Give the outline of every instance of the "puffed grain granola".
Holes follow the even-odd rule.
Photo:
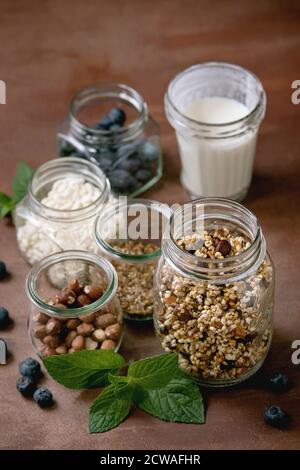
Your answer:
[[[152,316],[153,312],[153,278],[156,266],[156,259],[151,261],[136,263],[111,260],[116,269],[118,276],[118,294],[124,315],[131,318],[141,319],[147,317]],[[116,250],[133,256],[150,254],[158,250],[158,246],[152,243],[144,243],[141,241],[128,240],[115,242],[111,244],[111,248]]]
[[[270,318],[261,307],[272,278],[272,268],[266,259],[254,274],[243,280],[221,284],[210,282],[194,281],[190,278],[181,276],[166,263],[161,267],[160,286],[157,322],[158,333],[161,338],[163,348],[168,352],[177,350],[181,367],[188,372],[206,380],[234,380],[252,370],[266,356],[271,338]],[[187,235],[176,241],[180,248],[200,258],[221,259],[237,255],[250,247],[250,242],[240,235],[233,234],[226,228],[220,228],[212,232],[205,231],[200,234]]]

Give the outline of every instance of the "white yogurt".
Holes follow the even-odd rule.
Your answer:
[[[181,181],[184,186],[194,197],[203,196],[207,197],[211,196],[228,197],[239,200],[244,197],[250,184],[256,145],[257,129],[250,129],[240,135],[217,139],[209,139],[199,136],[177,131],[177,137],[182,165]],[[183,114],[189,118],[201,123],[216,125],[225,125],[243,118],[249,114],[250,110],[243,104],[233,99],[220,97],[206,97],[194,101],[182,110]],[[229,127],[233,130],[239,126],[233,124]]]

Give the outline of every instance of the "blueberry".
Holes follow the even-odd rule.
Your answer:
[[[137,182],[136,180],[128,171],[120,169],[116,169],[111,172],[109,177],[112,187],[117,191],[123,193],[127,193],[131,191],[137,186]]]
[[[7,327],[9,323],[10,319],[9,317],[9,313],[7,309],[3,307],[0,307],[0,329],[3,329]]]
[[[32,397],[36,389],[36,385],[34,381],[31,378],[22,376],[22,377],[19,378],[16,384],[16,387],[19,392],[23,395],[27,397]]]
[[[143,160],[150,163],[154,162],[158,159],[159,155],[159,151],[157,147],[155,145],[148,141],[147,141],[141,145],[139,151],[140,149],[140,153],[142,160]]]
[[[290,382],[288,378],[285,374],[278,372],[272,375],[269,380],[271,390],[275,392],[280,393],[285,391],[289,389],[290,385]]]
[[[2,261],[0,261],[0,280],[2,280],[6,277],[7,273],[6,266],[4,262]]]
[[[139,181],[143,183],[144,183],[150,180],[152,175],[151,171],[146,169],[139,169],[135,175],[135,176],[137,179]]]
[[[48,407],[52,405],[53,403],[53,396],[50,390],[49,390],[45,388],[39,388],[34,392],[33,397],[34,401],[41,407]]]
[[[41,376],[41,368],[39,362],[32,358],[26,358],[26,359],[22,361],[19,365],[19,370],[22,376],[28,377],[35,381]]]
[[[110,159],[106,158],[102,158],[99,162],[99,164],[101,168],[105,173],[109,171],[112,165],[112,161]]]
[[[108,116],[104,116],[99,122],[99,123],[96,124],[95,128],[99,130],[109,130],[111,125],[112,125],[112,122]]]
[[[117,107],[113,107],[115,108],[112,108],[108,115],[111,121],[115,124],[117,124],[121,126],[123,125],[126,119],[126,115],[123,109]]]
[[[134,173],[139,169],[141,164],[139,159],[134,157],[132,158],[130,158],[122,160],[118,166],[118,168]]]
[[[265,409],[264,419],[266,423],[274,427],[282,428],[287,426],[289,422],[289,417],[280,407],[276,405],[273,405]]]

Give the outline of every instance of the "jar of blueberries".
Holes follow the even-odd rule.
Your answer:
[[[116,293],[118,284],[117,274],[110,262],[97,255],[82,251],[64,251],[66,252],[52,254],[35,265],[29,273],[26,283],[26,291],[30,301],[30,312],[28,326],[30,339],[35,350],[40,357],[70,353],[82,350],[118,350],[122,339],[122,310]]]
[[[71,101],[68,115],[60,126],[58,134],[59,153],[61,157],[75,156],[85,158],[100,166],[110,181],[114,194],[124,194],[133,197],[147,190],[162,177],[162,158],[158,124],[149,116],[147,104],[139,93],[127,85],[114,83],[101,83],[84,88],[75,95]]]

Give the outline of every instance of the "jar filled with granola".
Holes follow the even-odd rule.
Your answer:
[[[174,212],[165,231],[162,242],[162,255],[157,268],[155,287],[155,326],[163,348],[168,352],[173,351],[178,353],[180,365],[183,370],[193,375],[199,384],[214,387],[230,386],[245,380],[254,374],[262,365],[269,349],[272,336],[272,315],[274,296],[274,269],[273,264],[266,250],[266,243],[260,226],[255,216],[247,209],[238,203],[220,198],[207,198],[197,200],[180,208]]]
[[[70,353],[81,350],[111,349],[115,351],[119,348],[122,337],[122,310],[116,293],[117,289],[117,275],[112,265],[106,260],[97,255],[81,251],[67,251],[63,253],[52,254],[38,263],[31,269],[26,282],[26,291],[30,301],[30,312],[28,325],[30,338],[35,350],[41,357],[53,355]]]
[[[95,224],[95,237],[97,244],[103,255],[109,259],[117,271],[118,277],[118,294],[125,319],[138,321],[151,320],[153,315],[153,279],[158,260],[161,254],[161,240],[165,225],[171,212],[168,206],[155,201],[140,199],[134,199],[120,198],[116,204],[107,206],[98,218]]]

